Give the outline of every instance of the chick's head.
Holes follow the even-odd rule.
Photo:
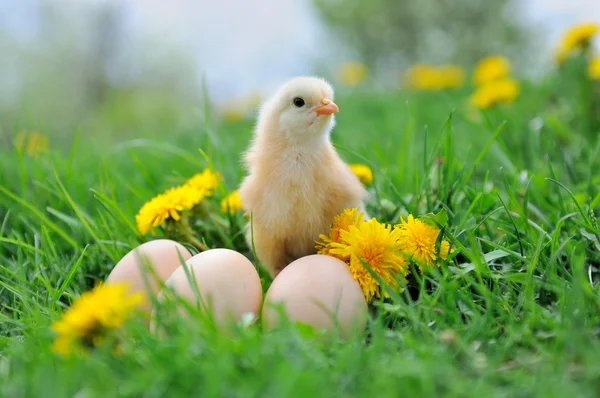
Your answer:
[[[323,79],[312,77],[295,77],[282,86],[277,93],[266,105],[264,111],[266,117],[271,117],[275,119],[279,130],[290,138],[306,139],[327,136],[335,124],[335,113],[339,111],[338,107],[333,101],[334,92],[330,84]]]

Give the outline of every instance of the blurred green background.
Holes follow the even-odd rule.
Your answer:
[[[259,1],[248,4],[235,0],[216,2],[181,0],[166,3],[153,0],[2,0],[0,4],[0,141],[2,145],[12,145],[13,138],[21,130],[39,130],[53,137],[53,145],[68,143],[78,128],[97,139],[139,137],[145,129],[190,128],[203,124],[208,117],[217,118],[231,111],[252,115],[257,101],[286,79],[296,74],[320,74],[340,86],[335,70],[342,62],[359,62],[369,67],[368,79],[364,84],[374,89],[385,90],[399,85],[401,73],[412,64],[419,62],[452,63],[470,68],[481,56],[497,53],[509,56],[520,76],[536,76],[553,65],[549,50],[564,28],[583,19],[600,19],[600,5],[593,0],[566,1],[560,0],[544,1],[540,0],[483,2],[475,0],[372,1],[346,0],[299,0],[277,3]]]

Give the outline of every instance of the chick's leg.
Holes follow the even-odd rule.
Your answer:
[[[269,272],[273,278],[276,277],[287,264],[284,240],[275,236],[272,234],[267,234],[259,229],[255,229],[252,236],[250,231],[247,232],[246,238],[250,247],[252,248],[252,240],[259,261]]]

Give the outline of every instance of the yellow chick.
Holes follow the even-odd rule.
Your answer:
[[[289,263],[301,257],[316,253],[315,242],[321,234],[326,234],[335,216],[350,207],[358,207],[363,211],[363,201],[367,195],[367,191],[345,162],[338,155],[330,141],[330,133],[335,124],[335,114],[340,110],[333,100],[333,88],[324,80],[313,77],[296,77],[284,84],[261,108],[251,145],[245,153],[244,158],[248,172],[239,189],[243,210],[252,221],[245,236],[249,244],[253,241],[259,261],[275,276]]]

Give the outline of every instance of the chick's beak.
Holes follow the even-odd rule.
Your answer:
[[[315,110],[318,116],[319,115],[330,115],[339,111],[339,107],[331,100],[327,98],[323,98],[321,101],[322,106],[318,108]]]

